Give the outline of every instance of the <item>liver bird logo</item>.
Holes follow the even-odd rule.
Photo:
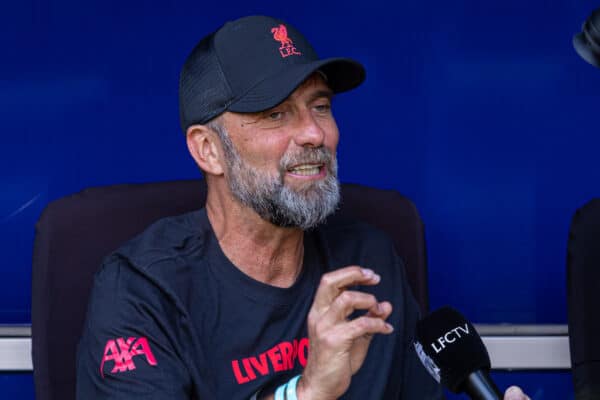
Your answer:
[[[273,27],[271,30],[274,40],[280,42],[280,46],[279,50],[282,57],[283,58],[287,57],[291,55],[302,55],[295,47],[292,40],[288,36],[287,28],[282,23],[277,27]]]

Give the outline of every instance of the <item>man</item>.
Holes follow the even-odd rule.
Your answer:
[[[208,187],[206,208],[193,213],[162,220],[107,258],[95,281],[78,356],[78,398],[83,399],[313,399],[442,399],[441,389],[421,365],[411,344],[418,311],[404,277],[403,266],[389,239],[380,232],[359,222],[323,224],[339,202],[336,155],[339,132],[331,112],[331,96],[353,88],[364,80],[364,68],[350,59],[319,59],[303,36],[291,26],[273,18],[253,16],[230,22],[201,41],[191,53],[182,70],[180,82],[181,121],[190,153],[204,173]]]

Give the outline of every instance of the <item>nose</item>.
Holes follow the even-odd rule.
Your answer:
[[[323,128],[311,113],[307,112],[301,117],[298,129],[294,137],[294,140],[297,145],[303,147],[321,147],[324,142],[326,132]]]

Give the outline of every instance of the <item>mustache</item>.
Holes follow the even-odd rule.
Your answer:
[[[330,167],[333,157],[332,151],[324,147],[320,147],[318,148],[303,148],[302,150],[292,153],[285,153],[280,162],[280,171],[284,172],[290,168],[302,164],[323,164],[326,166]]]

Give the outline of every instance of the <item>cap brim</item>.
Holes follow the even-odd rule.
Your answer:
[[[334,94],[350,90],[360,85],[364,80],[366,75],[364,67],[359,63],[353,60],[345,58],[332,58],[304,64],[288,65],[285,70],[264,79],[239,98],[234,100],[227,109],[234,112],[259,112],[274,107],[285,100],[294,90],[312,74],[318,70],[322,71],[327,78],[327,82]]]
[[[600,68],[600,55],[593,52],[584,34],[580,33],[573,36],[573,45],[576,51],[585,61],[594,66]]]

